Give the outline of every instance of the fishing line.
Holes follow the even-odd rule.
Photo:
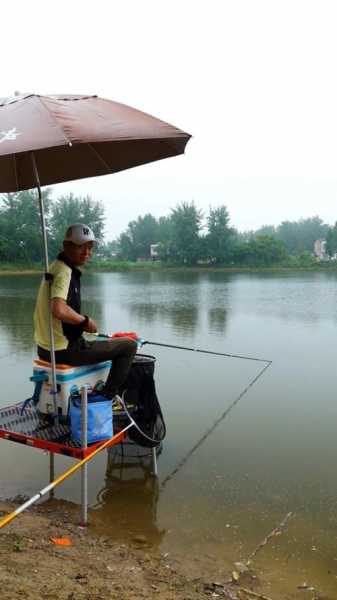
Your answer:
[[[271,365],[273,361],[265,360],[266,364],[241,392],[234,400],[231,404],[202,436],[177,465],[170,474],[165,477],[161,484],[160,489],[164,489],[166,485],[183,467],[191,457],[201,446],[220,424],[229,414],[242,398],[262,376]],[[128,455],[128,458],[144,458],[149,455],[142,455]],[[129,418],[132,419],[131,415],[127,412],[123,398],[122,404],[124,409],[127,413]],[[144,437],[148,437],[139,429],[136,424],[136,427]],[[117,455],[124,458],[123,452]]]
[[[262,369],[249,383],[245,388],[232,403],[224,412],[203,435],[199,440],[185,456],[177,465],[171,473],[165,478],[161,484],[161,489],[163,489],[168,482],[176,475],[194,453],[206,440],[214,431],[218,426],[228,415],[231,411],[238,403],[242,398],[251,388],[262,376],[265,372],[271,365],[272,361],[268,360],[264,361],[267,363]]]
[[[265,372],[272,364],[272,360],[248,356],[225,353],[216,352],[208,350],[162,343],[139,339],[140,346],[144,346],[146,344],[169,348],[195,352],[204,354],[220,356],[245,360],[249,360],[257,362],[263,362],[265,366],[258,373],[248,384],[244,389],[232,403],[224,412],[203,435],[199,440],[186,455],[177,465],[174,469],[163,481],[161,485],[162,489],[186,463],[193,454],[206,440],[214,431],[223,420],[227,417],[230,412],[238,403],[242,398],[262,376]],[[97,336],[110,339],[114,339],[113,336],[100,333],[96,333]]]

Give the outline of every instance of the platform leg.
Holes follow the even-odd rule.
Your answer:
[[[55,453],[51,452],[49,454],[49,482],[51,483],[54,481],[55,477],[55,459],[54,454]],[[49,497],[51,500],[54,496],[54,489],[51,489],[49,493]]]
[[[158,475],[157,456],[156,451],[156,447],[155,447],[151,449],[152,457],[152,473],[156,478]]]
[[[81,469],[81,525],[87,525],[88,519],[88,476],[87,463]],[[87,387],[86,385],[81,388],[81,444],[82,448],[87,448]]]

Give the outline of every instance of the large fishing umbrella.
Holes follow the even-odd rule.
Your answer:
[[[48,280],[48,256],[47,239],[41,190],[41,186],[83,178],[109,174],[150,162],[182,154],[191,135],[167,123],[128,106],[94,96],[67,95],[47,96],[30,94],[0,99],[0,192],[15,192],[36,187],[38,191],[45,261],[46,280]],[[50,333],[54,400],[56,392],[56,370],[52,318],[50,313]]]

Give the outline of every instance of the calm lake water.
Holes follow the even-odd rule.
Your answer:
[[[235,405],[209,434],[205,435],[259,373],[263,365],[255,362],[147,346],[145,351],[156,355],[156,384],[168,431],[159,463],[159,481],[152,480],[145,460],[137,466],[130,459],[123,465],[115,452],[103,453],[89,467],[91,517],[94,530],[116,537],[143,535],[163,551],[199,556],[209,568],[210,575],[231,568],[234,561],[247,559],[259,543],[290,511],[294,513],[284,532],[259,551],[254,564],[272,598],[297,598],[311,595],[296,588],[305,582],[331,598],[337,598],[337,378],[336,357],[337,335],[337,276],[331,273],[235,274],[203,273],[166,273],[86,274],[83,279],[84,311],[96,319],[102,331],[136,330],[144,339],[270,359],[274,363]],[[32,391],[30,380],[33,351],[31,319],[40,276],[1,276],[0,281],[0,356],[1,378],[0,406],[4,406],[29,397]],[[0,466],[1,496],[32,495],[48,481],[48,458],[42,452],[1,440]],[[79,479],[76,475],[56,491],[57,498],[77,503],[79,499]],[[57,472],[61,472],[72,463],[71,459],[56,457]]]

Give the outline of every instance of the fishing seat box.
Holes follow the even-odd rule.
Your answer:
[[[83,366],[73,366],[61,364],[56,364],[56,373],[57,393],[56,397],[57,411],[58,415],[68,417],[70,393],[77,387],[79,391],[84,384],[92,388],[99,382],[106,382],[111,365],[111,361],[102,362]],[[42,372],[48,373],[48,380],[43,382],[38,401],[37,408],[42,414],[50,414],[54,413],[53,397],[51,393],[52,385],[52,374],[51,363],[38,359],[33,359],[33,375],[37,375]]]

